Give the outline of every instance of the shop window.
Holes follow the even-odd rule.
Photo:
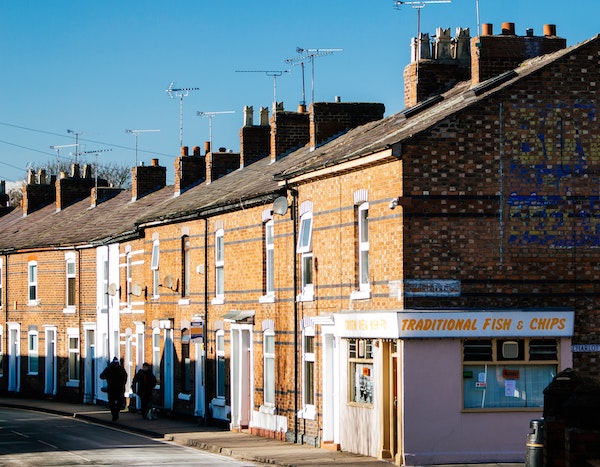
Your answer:
[[[373,339],[348,339],[349,383],[349,402],[357,404],[372,405],[374,393],[373,362]]]
[[[160,249],[160,244],[158,240],[154,240],[152,248],[151,264],[152,278],[152,296],[156,298],[160,295],[160,287],[159,289],[160,282],[159,271]]]
[[[76,387],[79,385],[80,375],[80,340],[77,327],[72,329],[68,329],[67,333],[68,349],[68,377],[67,386],[72,387]]]
[[[267,329],[263,335],[263,347],[264,369],[264,404],[273,406],[275,403],[275,337],[273,329]]]
[[[463,342],[463,408],[468,409],[491,409],[536,408],[543,407],[543,391],[557,373],[559,352],[557,339],[468,339]]]
[[[224,333],[223,329],[216,332],[216,355],[217,359],[216,378],[216,397],[225,399],[225,356]]]
[[[28,375],[37,375],[39,370],[39,354],[38,350],[39,338],[37,329],[34,325],[34,329],[30,329],[28,333]]]

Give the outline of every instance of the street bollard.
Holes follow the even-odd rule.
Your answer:
[[[530,421],[530,428],[534,431],[527,435],[525,467],[543,467],[543,450],[544,444],[543,419]]]

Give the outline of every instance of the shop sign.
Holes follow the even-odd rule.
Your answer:
[[[461,284],[460,280],[426,280],[408,279],[403,281],[404,295],[406,297],[458,297],[461,293]]]
[[[203,341],[203,322],[204,321],[201,320],[197,321],[192,321],[190,325],[190,333],[191,341],[197,343],[199,343]]]
[[[571,349],[573,353],[588,352],[600,352],[600,344],[575,344],[577,345],[572,345]]]
[[[542,310],[530,311],[508,310],[456,311],[447,311],[348,312],[334,314],[336,333],[339,337],[358,338],[444,338],[509,337],[569,337],[573,335],[574,321],[574,311],[546,311]]]

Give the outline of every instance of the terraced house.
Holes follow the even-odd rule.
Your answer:
[[[98,403],[104,398],[97,375],[108,359],[121,357],[130,375],[144,361],[151,362],[159,379],[154,402],[164,414],[177,413],[270,437],[389,459],[399,465],[522,461],[530,419],[541,417],[544,389],[558,371],[571,366],[592,377],[599,372],[595,353],[572,352],[572,344],[594,343],[598,310],[598,130],[596,111],[600,48],[599,36],[568,48],[553,25],[544,25],[543,35],[517,34],[513,23],[504,23],[498,35],[486,24],[480,37],[470,38],[468,30],[438,30],[432,43],[424,36],[413,46],[413,60],[405,69],[405,110],[385,118],[382,103],[316,103],[295,112],[278,107],[269,120],[265,108],[255,126],[251,108],[246,108],[239,153],[184,148],[175,165],[175,185],[165,186],[164,168],[156,162],[132,169],[132,191],[116,192],[75,173],[48,184],[41,173],[25,186],[23,209],[0,216],[2,287],[2,392],[19,396],[55,396]],[[66,186],[82,188],[66,201]]]

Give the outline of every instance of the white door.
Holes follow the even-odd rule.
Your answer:
[[[45,353],[46,357],[45,362],[45,394],[52,395],[56,395],[57,391],[58,370],[57,359],[57,346],[56,342],[57,336],[57,328],[52,326],[53,327],[46,327],[45,332]]]
[[[194,397],[195,401],[194,416],[205,417],[205,366],[204,343],[198,343],[194,344],[195,350],[195,380]]]
[[[339,383],[337,359],[335,344],[335,338],[332,326],[322,326],[323,352],[322,356],[323,360],[322,382],[323,398],[323,442],[330,444],[339,444]]]
[[[84,403],[93,403],[95,399],[95,384],[96,380],[95,361],[96,356],[95,353],[95,330],[92,328],[85,328],[85,342],[84,371]]]
[[[20,353],[19,342],[20,326],[17,324],[9,324],[8,360],[8,391],[18,392],[20,388]]]
[[[163,403],[164,408],[170,410],[173,408],[174,396],[174,364],[173,359],[174,355],[173,346],[173,329],[164,329],[164,366],[163,368],[164,374],[162,379],[164,400]]]
[[[251,327],[247,325],[231,325],[231,424],[232,428],[246,428],[250,425],[251,415],[253,385],[252,382],[252,352]]]

